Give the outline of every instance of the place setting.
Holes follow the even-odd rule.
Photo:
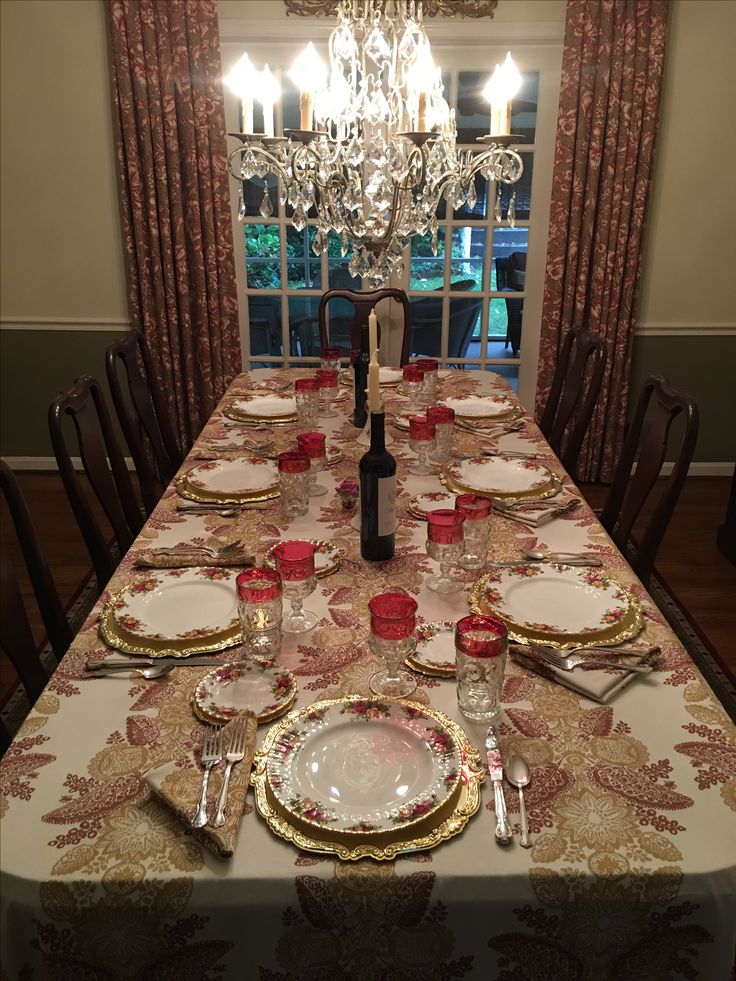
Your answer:
[[[498,502],[501,508],[510,504],[538,502],[558,495],[562,489],[562,483],[556,475],[535,460],[499,456],[477,456],[455,462],[445,467],[440,476],[441,482],[451,491],[457,493],[473,493],[491,497]]]

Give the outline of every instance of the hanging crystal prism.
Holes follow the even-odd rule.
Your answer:
[[[273,207],[269,191],[267,187],[264,189],[264,193],[259,211],[262,217],[267,218],[273,216]]]
[[[496,192],[494,206],[494,218],[496,222],[502,222],[502,188],[500,183],[496,183]]]
[[[472,179],[468,188],[467,197],[467,203],[468,209],[472,212],[475,208],[477,201],[477,194],[475,185],[475,181],[476,180]]]
[[[239,187],[239,196],[238,219],[241,223],[245,222],[246,218],[246,207],[243,192],[242,182]]]
[[[507,219],[509,224],[512,228],[515,227],[516,209],[515,200],[516,202],[516,193],[517,192],[513,191],[509,204],[508,208]]]

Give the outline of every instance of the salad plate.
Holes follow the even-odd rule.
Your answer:
[[[238,421],[251,422],[262,422],[283,424],[294,421],[296,417],[296,401],[293,393],[283,392],[273,392],[269,393],[246,395],[235,399],[223,410],[223,414],[228,418]]]
[[[402,369],[385,366],[379,366],[379,385],[384,386],[396,386],[403,380],[403,373]]]
[[[354,697],[319,702],[291,714],[270,730],[252,776],[258,810],[274,832],[304,849],[336,854],[343,859],[370,857],[385,861],[402,852],[430,848],[462,830],[479,805],[479,784],[483,777],[481,758],[460,727],[440,712],[409,701]]]
[[[573,646],[578,643],[617,644],[636,635],[641,630],[643,622],[641,608],[635,598],[620,584],[597,569],[556,564],[520,563],[516,567],[495,569],[483,576],[471,590],[471,607],[475,612],[492,614],[507,623],[510,638],[523,642],[542,639],[558,646]]]
[[[413,669],[423,674],[440,677],[450,677],[455,675],[455,654],[454,639],[455,621],[424,622],[417,625],[415,631],[416,647],[413,653],[405,659],[405,663]]]
[[[344,551],[328,542],[322,540],[308,539],[315,547],[314,559],[316,576],[320,578],[330,575],[338,569],[344,557]],[[270,568],[275,568],[275,562],[272,551],[278,546],[274,545],[267,551],[264,564]]]
[[[266,500],[280,495],[278,471],[275,462],[262,456],[250,456],[206,461],[181,474],[176,481],[177,492],[184,498],[200,502],[216,501],[224,504]]]
[[[562,489],[559,479],[545,467],[533,460],[499,456],[473,457],[450,465],[443,472],[441,480],[449,490],[475,493],[490,497],[497,497],[506,501],[531,497],[538,499],[554,496]]]
[[[196,715],[204,721],[223,725],[249,708],[255,713],[259,724],[272,720],[285,713],[294,703],[298,690],[296,679],[290,671],[269,661],[254,658],[220,665],[199,681],[193,696],[193,707]]]
[[[414,496],[410,499],[407,509],[412,515],[423,520],[427,520],[427,514],[431,511],[438,509],[447,508],[454,509],[455,503],[455,494],[444,491],[422,493]]]
[[[193,653],[215,651],[239,643],[242,637],[237,605],[235,583],[238,569],[221,568],[183,568],[164,570],[135,579],[108,601],[100,617],[100,634],[109,645],[130,653],[144,653],[153,656],[185,656]]]
[[[325,449],[326,457],[326,464],[328,467],[337,463],[343,459],[344,455],[343,450],[335,444],[327,444]]]
[[[481,420],[496,419],[500,421],[508,421],[522,414],[521,408],[516,400],[510,396],[482,396],[470,394],[458,395],[443,398],[441,404],[454,410],[457,417],[462,419]]]
[[[330,399],[331,403],[341,402],[346,400],[352,397],[352,392],[345,388],[339,388],[337,395]],[[320,397],[320,402],[324,402],[326,400]]]

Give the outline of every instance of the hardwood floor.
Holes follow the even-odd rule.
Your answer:
[[[718,552],[715,543],[717,529],[724,519],[731,478],[689,478],[657,558],[657,569],[722,657],[736,674],[736,568]],[[18,480],[26,499],[63,603],[68,604],[91,570],[89,558],[57,473],[19,473]],[[8,549],[19,572],[34,634],[40,642],[43,635],[43,628],[32,598],[32,591],[24,571],[10,521],[3,502],[0,526],[0,540],[3,549]],[[583,485],[581,489],[592,506],[599,507],[604,500],[606,488],[595,485]],[[3,654],[0,658],[0,693],[6,691],[15,673]],[[101,510],[96,508],[104,527],[105,523]]]

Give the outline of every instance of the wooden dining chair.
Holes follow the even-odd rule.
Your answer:
[[[546,406],[540,422],[541,431],[567,471],[574,476],[582,443],[587,432],[600,391],[608,353],[607,345],[603,338],[583,328],[572,328],[568,332],[563,342]]]
[[[96,380],[87,374],[76,380],[73,387],[55,398],[49,409],[49,427],[52,445],[65,489],[91,557],[100,592],[104,589],[117,564],[100,525],[94,514],[75,469],[63,427],[64,418],[68,416],[74,424],[78,450],[86,476],[111,525],[121,558],[125,554],[143,525],[143,518],[120,445],[114,431],[104,397]]]
[[[57,661],[61,660],[72,639],[72,632],[39,542],[26,502],[12,471],[5,462],[0,462],[0,488],[8,509],[17,540],[52,651]],[[34,704],[48,680],[47,668],[41,662],[38,646],[34,640],[15,567],[6,548],[0,555],[0,646],[11,662],[25,690],[30,707]],[[11,735],[6,729],[0,732],[0,752],[4,751]]]
[[[106,350],[106,362],[107,378],[118,419],[137,471],[146,513],[150,515],[164,490],[183,462],[183,455],[166,401],[156,381],[150,350],[141,331],[135,329],[128,332],[124,338],[113,341]]]
[[[654,374],[645,381],[600,518],[602,524],[644,584],[648,585],[656,555],[671,518],[688,472],[696,444],[699,426],[699,413],[697,405],[691,397],[672,388],[668,380]],[[632,529],[659,476],[667,454],[670,432],[674,421],[681,414],[683,418],[683,429],[673,466],[644,532],[635,544],[630,541]],[[636,458],[636,472],[631,473]]]
[[[341,299],[349,301],[355,307],[350,329],[350,344],[352,350],[360,347],[361,328],[367,324],[371,310],[384,299],[395,299],[403,306],[403,333],[400,366],[408,364],[411,333],[410,326],[410,307],[406,291],[394,288],[382,288],[370,291],[356,291],[348,289],[332,289],[325,292],[321,298],[318,315],[320,332],[320,342],[323,347],[331,347],[328,324],[328,306],[331,301]],[[380,346],[380,321],[378,327],[378,342]]]

